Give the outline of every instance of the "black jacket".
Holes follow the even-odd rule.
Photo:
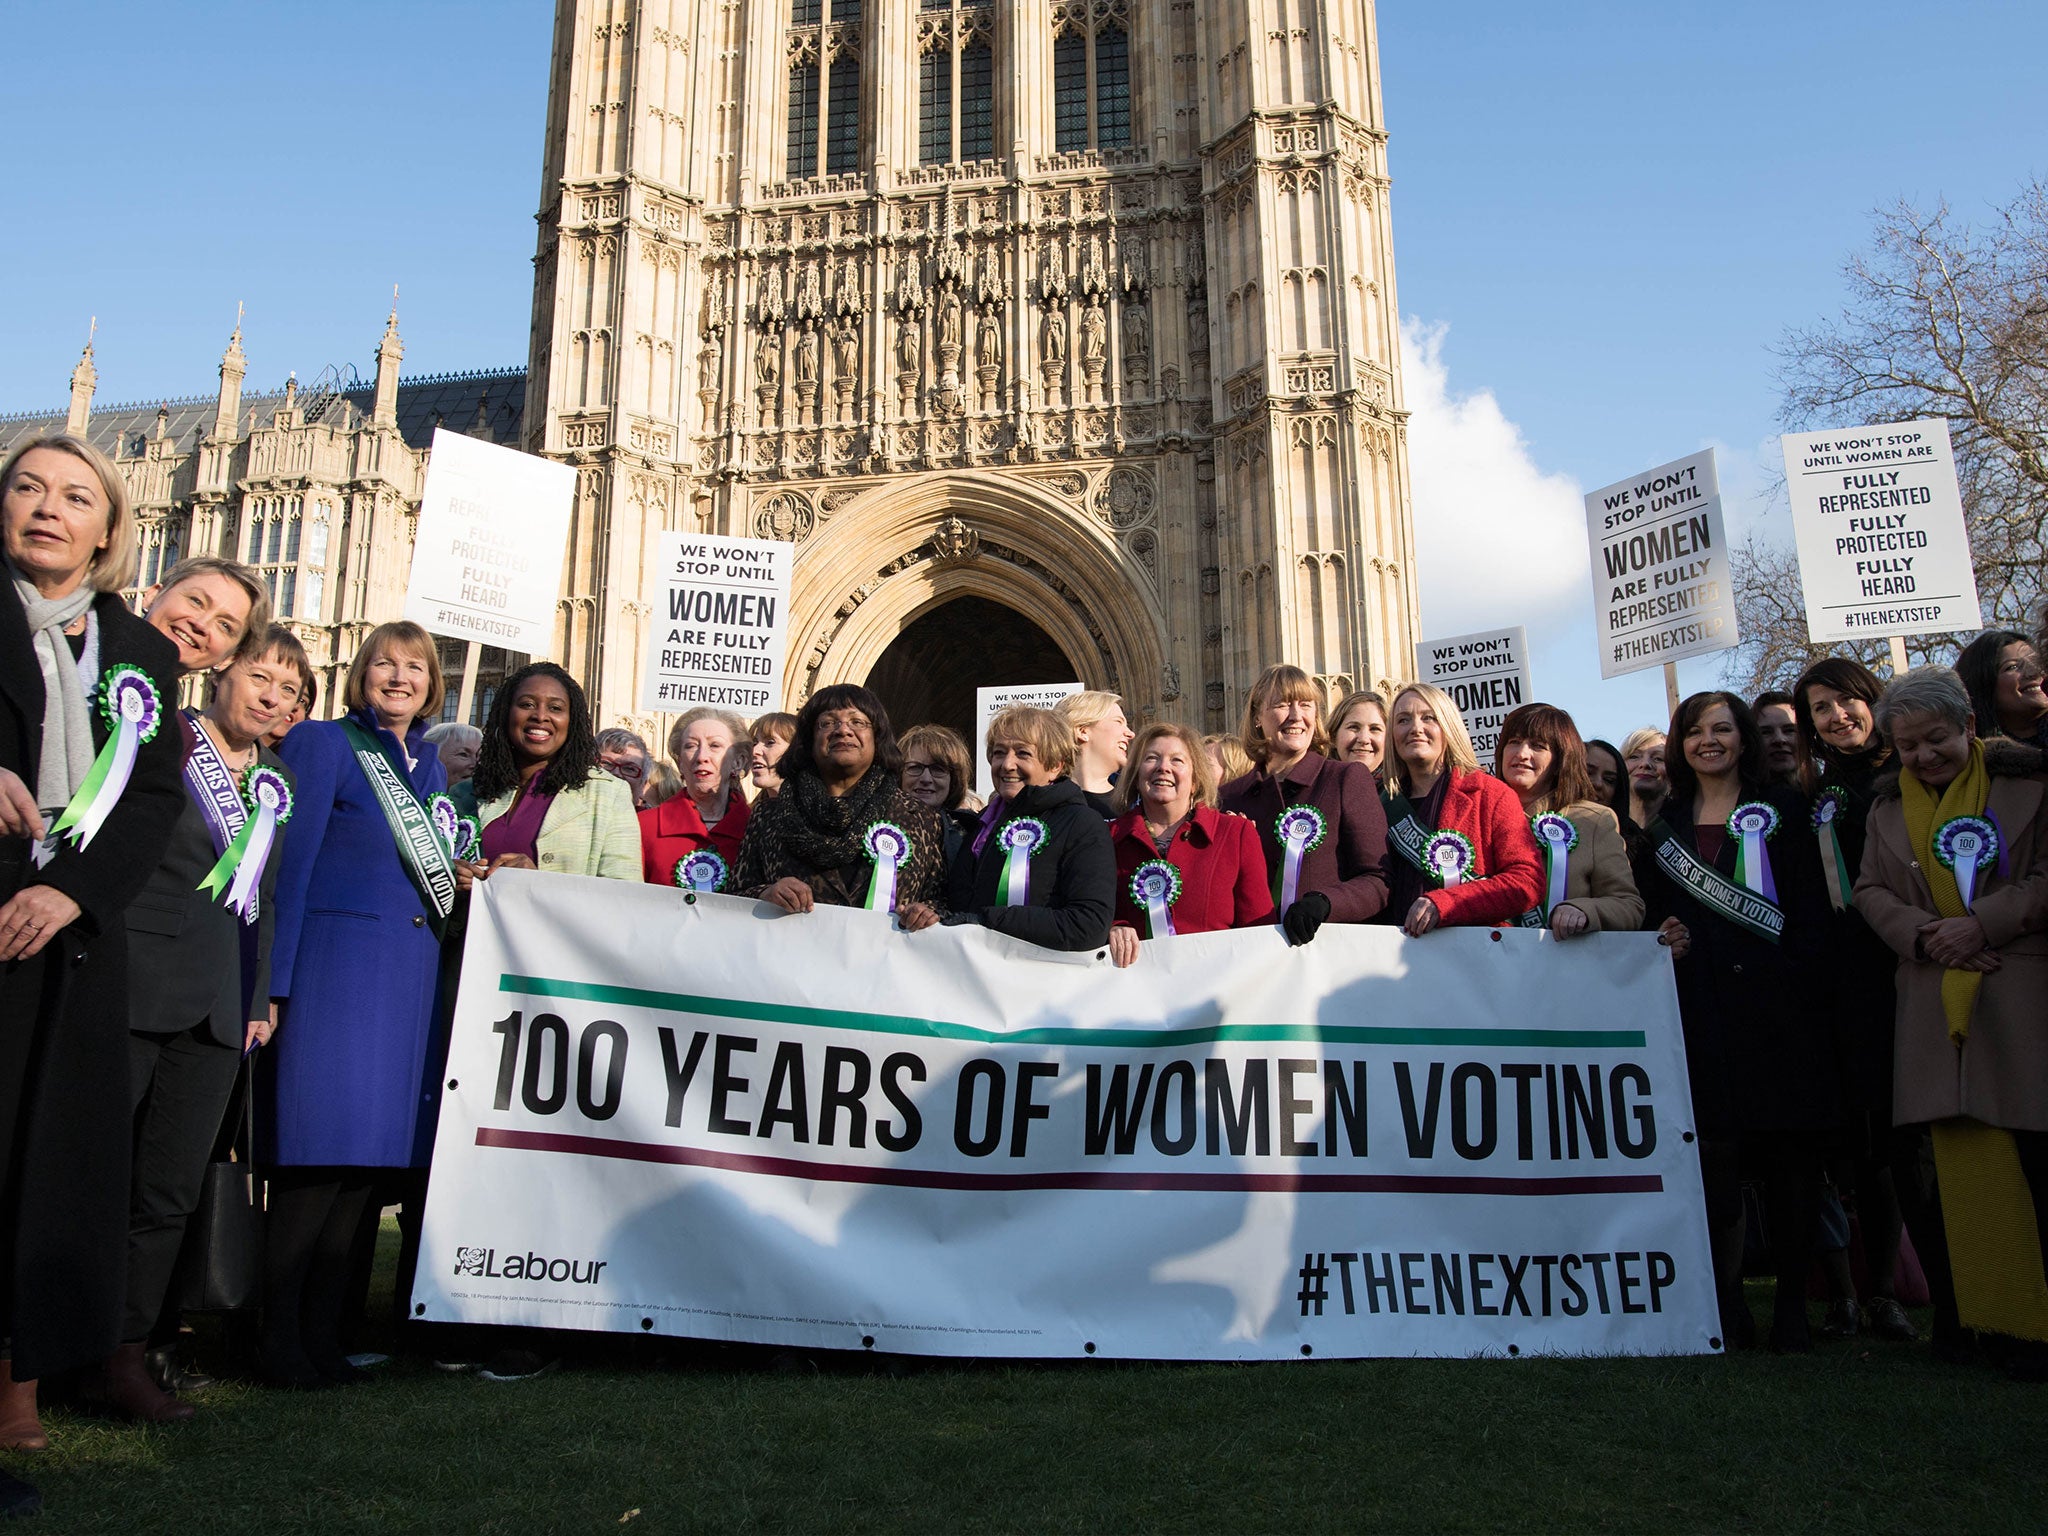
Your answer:
[[[206,818],[187,785],[184,806],[163,858],[126,912],[130,965],[130,1029],[146,1033],[173,1033],[205,1023],[215,1043],[242,1047],[251,999],[267,999],[276,874],[285,838],[280,826],[259,884],[257,923],[250,925],[224,904],[224,894],[209,896],[198,888],[219,857]],[[290,773],[271,750],[259,747],[259,761],[290,779]]]
[[[1116,867],[1108,826],[1072,780],[1060,779],[1048,785],[1027,789],[1006,804],[978,859],[970,842],[961,851],[952,876],[952,910],[957,915],[970,917],[997,931],[1055,950],[1083,951],[1106,944],[1113,916]],[[999,842],[1002,824],[1027,815],[1043,821],[1048,829],[1047,843],[1032,856],[1026,906],[997,905],[1005,854]]]
[[[175,721],[177,658],[173,643],[127,610],[116,594],[96,598],[101,669],[132,665],[151,677],[163,706],[163,725],[140,750],[122,798],[88,848],[67,845],[39,872],[30,866],[27,838],[0,838],[0,901],[25,884],[47,884],[76,900],[82,915],[33,957],[0,966],[0,1263],[11,1265],[12,1315],[0,1310],[0,1334],[12,1330],[13,1370],[22,1380],[102,1359],[117,1345],[125,1276],[131,1139],[128,1076],[126,908],[162,857],[183,802],[180,778],[183,742]],[[34,786],[42,747],[43,685],[19,598],[11,581],[0,580],[0,765]],[[106,730],[95,709],[95,747],[104,745]]]

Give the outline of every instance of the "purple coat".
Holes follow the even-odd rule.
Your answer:
[[[406,873],[384,814],[339,722],[306,722],[287,734],[279,753],[296,778],[295,800],[277,883],[270,994],[288,1004],[281,1027],[269,1049],[271,1101],[267,1122],[274,1160],[281,1165],[396,1168],[423,1164],[433,1127],[420,1123],[431,1085],[424,1082],[440,952],[430,909]],[[412,789],[422,799],[446,786],[445,770],[417,723],[406,737]],[[395,752],[397,739],[360,712],[352,717]]]
[[[1326,832],[1322,842],[1304,856],[1299,893],[1320,892],[1331,902],[1331,922],[1366,923],[1378,916],[1388,900],[1387,823],[1373,775],[1361,764],[1331,759],[1311,751],[1278,779],[1258,769],[1225,785],[1219,794],[1220,809],[1248,816],[1258,827],[1271,878],[1279,879],[1285,856],[1275,827],[1282,810],[1305,803],[1325,816]]]

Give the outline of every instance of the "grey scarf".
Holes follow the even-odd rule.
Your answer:
[[[37,806],[47,814],[66,807],[90,769],[95,756],[87,692],[98,680],[98,627],[90,608],[97,594],[85,582],[64,598],[44,599],[9,560],[6,566],[24,609],[43,683],[44,713],[36,792]],[[88,617],[84,655],[74,660],[63,630],[83,613]]]

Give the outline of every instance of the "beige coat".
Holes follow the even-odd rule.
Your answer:
[[[547,811],[536,839],[539,870],[635,881],[642,880],[641,837],[631,791],[623,782],[597,771],[580,787],[557,794]],[[486,826],[510,810],[517,791],[509,792],[479,806],[479,823]]]
[[[1942,966],[1915,956],[1919,928],[1938,917],[1927,880],[1913,855],[1895,786],[1873,805],[1854,903],[1873,930],[1898,954],[1894,1118],[1898,1125],[1966,1116],[1993,1126],[2016,1130],[2048,1131],[2048,815],[2043,815],[2048,779],[2014,771],[2040,762],[1994,742],[1986,760],[1992,777],[1986,807],[2008,840],[2009,878],[1994,869],[1981,876],[1972,909],[2003,965],[1983,978],[1966,1042],[1959,1050],[1951,1041],[1941,999]]]
[[[1565,808],[1563,813],[1579,833],[1579,844],[1568,857],[1566,901],[1589,918],[1589,932],[1632,932],[1641,929],[1646,905],[1635,884],[1616,816],[1610,808],[1591,802],[1579,802]]]

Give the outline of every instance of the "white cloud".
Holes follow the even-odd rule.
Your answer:
[[[1571,477],[1542,470],[1517,424],[1507,418],[1490,389],[1454,393],[1443,349],[1449,327],[1409,317],[1402,327],[1404,391],[1410,412],[1409,451],[1424,635],[1455,634],[1499,625],[1557,619],[1591,602],[1582,489]]]

